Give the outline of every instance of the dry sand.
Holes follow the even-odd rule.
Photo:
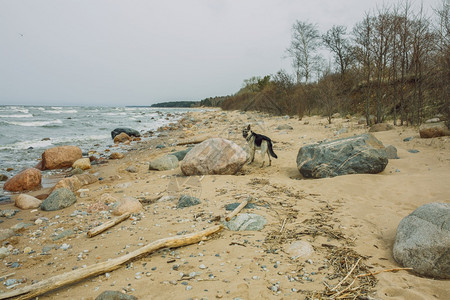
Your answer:
[[[384,172],[376,175],[350,175],[324,179],[303,179],[296,168],[296,154],[302,145],[367,132],[367,128],[354,120],[334,119],[330,126],[322,117],[306,117],[302,120],[268,116],[264,114],[214,111],[198,112],[188,114],[197,121],[195,126],[181,130],[167,131],[167,135],[151,142],[141,143],[123,159],[96,166],[90,171],[105,179],[87,187],[87,197],[79,197],[76,205],[53,213],[36,210],[20,211],[11,219],[4,219],[1,228],[8,228],[20,222],[32,223],[41,216],[50,220],[27,228],[21,234],[8,240],[18,254],[6,256],[0,268],[0,275],[15,273],[9,278],[26,279],[18,288],[49,277],[121,256],[155,240],[197,231],[216,224],[215,217],[226,215],[224,205],[242,201],[250,195],[258,208],[242,210],[264,216],[269,221],[262,231],[236,232],[225,230],[200,243],[176,249],[164,249],[134,261],[114,271],[88,279],[43,295],[38,299],[93,299],[104,290],[126,291],[140,299],[261,299],[303,299],[307,296],[318,298],[319,293],[326,291],[324,282],[331,287],[339,282],[345,274],[332,278],[338,272],[329,264],[338,251],[353,253],[353,259],[362,256],[361,264],[372,272],[399,267],[391,255],[397,226],[401,219],[423,204],[433,202],[450,202],[450,142],[448,138],[420,139],[416,128],[401,128],[373,134],[386,145],[397,147],[400,159],[390,160]],[[251,124],[254,131],[267,135],[274,140],[274,150],[279,158],[273,159],[271,167],[260,168],[261,157],[257,154],[254,164],[245,166],[239,174],[232,176],[210,175],[202,177],[183,177],[179,168],[169,171],[148,171],[148,161],[175,150],[182,150],[187,146],[170,146],[178,142],[204,136],[221,136],[245,146],[241,131],[245,124]],[[449,281],[424,278],[407,271],[381,273],[369,278],[379,280],[367,296],[380,299],[446,299],[450,293]],[[110,212],[89,212],[105,192],[115,197],[132,196],[144,201],[145,211],[93,238],[86,237],[87,229],[107,220]],[[176,200],[151,203],[154,198],[168,194],[177,196],[184,193],[201,198],[202,204],[184,209],[176,209]],[[293,259],[285,251],[288,245],[295,240],[308,241],[316,251],[307,259]],[[66,229],[75,229],[75,235],[53,242],[52,237]],[[54,249],[41,256],[43,246],[71,245],[68,250]],[[352,254],[338,259],[347,260],[349,270],[353,265]],[[275,130],[281,124],[289,124],[294,130]],[[126,171],[128,166],[136,166],[137,174]],[[194,278],[181,277],[192,272],[197,272]],[[156,149],[155,144],[170,145],[162,149]],[[27,246],[36,253],[22,253]],[[13,262],[19,262],[19,268],[8,267]],[[341,128],[347,128],[346,133],[335,135]],[[356,271],[349,276],[348,283],[357,275]],[[11,203],[0,209],[15,208]],[[409,153],[408,149],[417,149],[419,153]],[[402,140],[411,136],[415,138],[408,142]],[[3,285],[0,290],[8,291]]]

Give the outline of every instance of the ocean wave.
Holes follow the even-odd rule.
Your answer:
[[[86,142],[111,140],[109,134],[105,135],[104,133],[100,135],[95,135],[76,137],[67,137],[69,136],[58,138],[54,138],[43,140],[38,140],[22,141],[14,143],[8,145],[0,146],[0,151],[5,150],[25,150],[31,148],[29,147],[36,148],[48,148],[52,146],[60,145],[71,144],[79,145],[86,144]]]
[[[50,146],[53,144],[51,140],[47,140],[43,141],[41,140],[39,141],[23,141],[14,143],[9,145],[1,146],[0,145],[0,150],[20,150],[29,149],[30,147],[35,148],[45,148]]]
[[[59,114],[63,114],[68,113],[66,114],[73,113],[71,114],[76,113],[79,111],[71,109],[73,110],[47,110],[43,111],[44,113]]]
[[[104,113],[104,115],[112,116],[127,115],[129,115],[125,112],[119,112],[117,113],[111,112],[107,113]]]
[[[0,118],[31,118],[34,116],[31,114],[19,114],[5,115],[1,115],[0,113]]]
[[[1,110],[2,111],[9,111],[20,112],[26,114],[30,113],[29,112],[29,110],[25,108],[21,107],[11,106],[3,106]]]
[[[63,123],[62,120],[58,119],[51,121],[43,121],[25,122],[13,122],[5,121],[5,123],[12,125],[30,127],[42,127],[52,125],[61,124]]]

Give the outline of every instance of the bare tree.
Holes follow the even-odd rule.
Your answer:
[[[295,68],[297,77],[297,83],[300,83],[302,78],[304,78],[306,84],[310,81],[317,59],[318,61],[317,52],[320,46],[320,36],[316,25],[311,23],[303,22],[297,20],[292,27],[292,38],[290,47],[286,50],[288,54],[293,60],[293,67]]]
[[[348,37],[346,32],[347,30],[345,26],[337,26],[335,25],[322,36],[322,40],[327,47],[332,53],[334,57],[335,62],[338,66],[341,74],[343,76],[352,62],[354,58],[353,52],[353,48]]]
[[[364,20],[356,24],[353,30],[354,38],[355,36],[355,42],[357,46],[356,52],[357,54],[357,58],[361,66],[361,70],[366,82],[365,105],[365,113],[366,121],[367,125],[370,125],[370,100],[372,91],[372,86],[371,79],[373,70],[372,62],[373,56],[371,44],[373,34],[372,30],[373,24],[373,17],[366,13]]]
[[[405,1],[403,5],[403,12],[400,18],[399,27],[400,59],[400,87],[399,91],[400,97],[400,119],[401,125],[403,125],[406,120],[406,112],[407,114],[406,105],[406,100],[407,78],[406,73],[409,67],[409,60],[411,40],[410,26],[410,22],[409,18],[411,5],[409,1]]]
[[[430,56],[434,42],[434,36],[432,32],[430,32],[430,27],[429,20],[424,16],[422,8],[412,23],[412,68],[414,84],[412,103],[411,120],[412,124],[421,124],[423,117],[424,93],[424,85],[426,78],[425,72],[427,71],[426,66]]]
[[[444,114],[447,120],[447,126],[450,126],[450,2],[447,0],[442,0],[442,6],[435,10],[438,17],[437,32],[438,41],[437,45],[438,47],[435,64],[435,69],[436,73],[434,77],[439,88],[438,97],[440,99],[438,108],[440,112]]]

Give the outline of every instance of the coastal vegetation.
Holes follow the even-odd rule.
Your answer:
[[[198,101],[172,101],[168,102],[164,102],[152,104],[151,107],[164,108],[186,108],[198,106]]]
[[[292,39],[285,53],[279,53],[291,58],[294,76],[285,70],[280,70],[274,74],[246,79],[238,92],[230,96],[204,99],[199,104],[205,106],[219,106],[225,110],[254,110],[279,115],[297,115],[300,119],[305,115],[319,114],[327,117],[330,123],[333,113],[360,115],[365,117],[368,125],[374,119],[377,124],[390,119],[396,125],[419,125],[427,119],[437,115],[449,123],[450,117],[450,44],[449,1],[443,0],[439,8],[434,8],[430,15],[426,14],[423,8],[414,10],[411,2],[406,0],[390,7],[384,7],[368,13],[350,30],[338,24],[321,34],[317,25],[299,20],[292,25]],[[327,61],[325,51],[333,57]]]

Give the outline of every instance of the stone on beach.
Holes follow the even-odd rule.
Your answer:
[[[167,156],[160,157],[153,160],[149,162],[149,170],[160,170],[158,171],[171,170],[177,168],[179,163],[177,157],[173,155],[165,155]]]
[[[297,167],[301,174],[306,178],[320,178],[331,177],[349,174],[358,174],[365,173],[374,174],[382,172],[388,163],[388,159],[383,144],[371,134],[363,134],[361,135],[305,146],[300,149],[297,156]]]
[[[6,248],[5,247],[1,247],[0,250],[0,259],[3,259],[9,255],[10,255],[10,251]]]
[[[46,211],[50,211],[59,210],[68,207],[72,205],[76,202],[76,197],[72,191],[66,188],[58,188],[53,191],[42,203],[40,207],[42,210]]]
[[[231,141],[220,138],[211,138],[194,147],[184,158],[180,165],[182,173],[187,176],[194,175],[211,175],[215,174],[224,175],[231,175],[235,174],[240,170],[247,160],[247,153],[238,145]]]
[[[120,159],[124,158],[124,154],[116,152],[114,152],[110,154],[109,158],[112,159]]]
[[[386,131],[394,129],[394,126],[390,124],[386,123],[379,123],[372,125],[369,130],[369,132],[377,132]]]
[[[121,134],[119,133],[124,133],[131,137],[132,136],[136,137],[140,137],[141,136],[139,132],[136,130],[129,128],[116,128],[111,132],[111,136],[113,140],[117,135]]]
[[[114,137],[114,143],[116,144],[123,143],[127,143],[131,142],[131,137],[125,133],[123,132]]]
[[[392,145],[387,145],[385,149],[386,153],[388,159],[399,159],[398,155],[397,154],[397,148]]]
[[[73,163],[78,159],[82,158],[82,152],[80,148],[76,146],[58,146],[60,147],[55,147],[45,150],[42,156],[42,170],[48,170],[65,168],[72,167]]]
[[[42,177],[41,171],[35,168],[28,168],[14,176],[5,182],[3,189],[7,191],[17,192],[22,191],[28,190],[32,190],[40,186]]]
[[[226,227],[230,230],[235,231],[255,231],[262,230],[267,222],[266,219],[262,216],[256,214],[248,213],[241,213],[235,217],[230,220],[229,222],[225,222]]]
[[[430,203],[421,206],[401,221],[398,226],[393,249],[393,255],[395,260],[405,267],[410,267],[418,274],[434,278],[449,279],[450,275],[450,203]]]
[[[97,300],[137,300],[137,298],[135,296],[126,294],[123,293],[118,291],[113,291],[109,290],[103,292],[94,299]]]
[[[135,198],[131,197],[124,197],[116,202],[113,206],[114,208],[112,212],[115,215],[121,215],[128,212],[132,213],[136,213],[142,211],[143,207],[139,200]]]
[[[94,183],[98,181],[98,179],[95,175],[89,174],[79,174],[71,177],[65,178],[59,181],[53,188],[53,190],[55,190],[59,188],[66,188],[73,192],[79,190],[82,186]]]
[[[278,125],[276,128],[276,130],[293,130],[293,127],[287,124],[280,124],[282,125]]]
[[[173,155],[177,157],[178,161],[182,161],[190,150],[193,148],[191,147],[189,147],[189,148],[175,152],[169,154],[172,155]]]
[[[15,234],[14,230],[13,230],[9,228],[5,229],[0,229],[0,242],[5,240],[15,235]]]
[[[19,208],[24,210],[28,209],[32,209],[37,208],[41,205],[42,201],[30,195],[25,194],[21,194],[17,196],[15,200],[15,206]]]
[[[77,160],[73,163],[72,168],[74,169],[78,168],[82,170],[86,170],[91,168],[90,158],[82,158]]]
[[[197,198],[192,196],[186,195],[181,195],[178,201],[177,208],[182,208],[194,206],[199,204],[202,202]]]
[[[421,138],[431,138],[444,136],[448,136],[450,135],[450,131],[447,127],[444,122],[439,122],[437,123],[428,123],[422,124],[419,128],[419,133]]]
[[[295,241],[285,247],[285,252],[289,254],[293,259],[301,258],[302,259],[306,259],[310,257],[314,252],[314,250],[311,244],[305,241]]]

